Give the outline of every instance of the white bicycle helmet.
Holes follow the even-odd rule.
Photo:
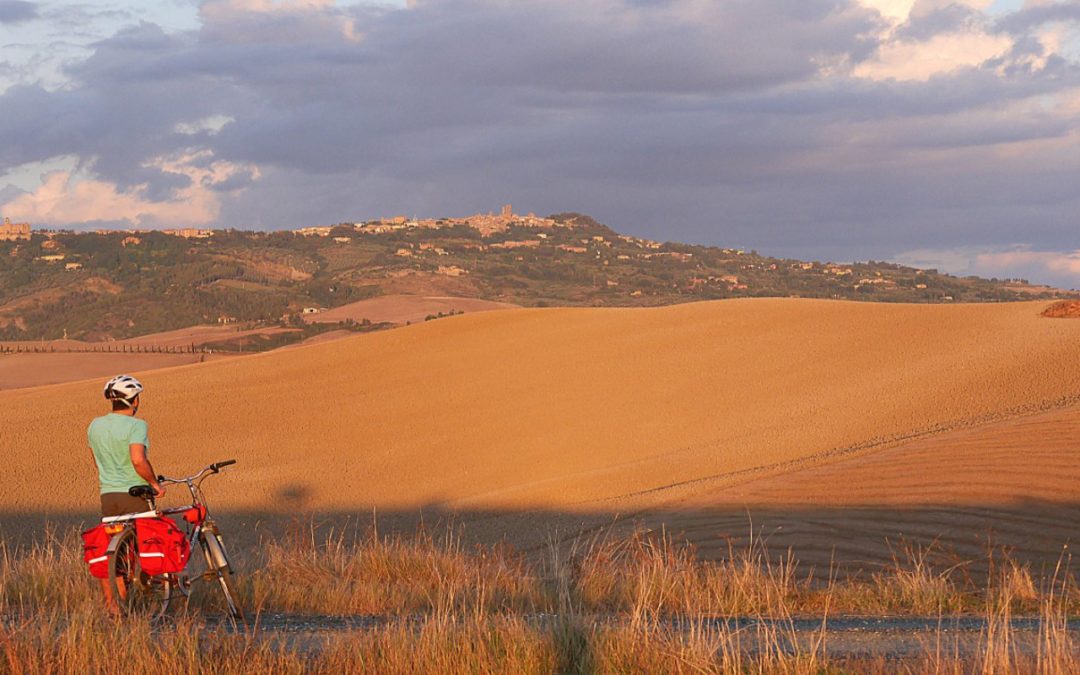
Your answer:
[[[144,389],[139,381],[131,376],[123,375],[119,375],[109,380],[106,384],[104,390],[104,395],[107,400],[119,400],[125,403],[130,407],[133,400]]]

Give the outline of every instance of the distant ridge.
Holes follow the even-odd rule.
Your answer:
[[[289,339],[303,340],[323,330],[370,330],[362,321],[333,323],[305,321],[306,316],[381,295],[458,297],[524,306],[657,306],[700,300],[748,297],[804,297],[914,303],[955,303],[1080,298],[1079,294],[1013,280],[962,278],[885,262],[842,264],[771,257],[754,251],[663,242],[623,235],[583,214],[519,215],[508,204],[499,213],[421,220],[402,217],[276,232],[193,229],[158,231],[101,231],[89,233],[30,230],[0,242],[0,341],[61,339],[114,340],[207,324],[238,325],[248,329],[271,327],[298,328]]]

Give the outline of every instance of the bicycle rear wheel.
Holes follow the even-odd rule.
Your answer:
[[[113,595],[122,614],[142,613],[157,617],[163,615],[168,611],[173,597],[174,584],[167,575],[153,576],[146,574],[142,568],[138,553],[136,532],[134,527],[126,527],[114,536],[109,548],[108,577]]]

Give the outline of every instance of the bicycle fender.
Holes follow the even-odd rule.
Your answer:
[[[111,536],[106,550],[106,554],[110,556],[114,555],[116,553],[116,549],[119,543],[121,536],[128,529],[126,528]]]

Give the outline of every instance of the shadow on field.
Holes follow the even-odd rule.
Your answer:
[[[290,512],[216,511],[215,515],[229,544],[243,553],[270,539],[285,542],[297,537],[317,543],[331,537],[349,540],[370,536],[412,535],[421,529],[437,540],[452,537],[465,546],[507,544],[529,555],[545,556],[555,547],[580,549],[599,539],[616,539],[642,529],[666,532],[676,541],[692,541],[701,559],[720,559],[753,543],[766,546],[773,557],[793,556],[802,574],[824,575],[830,568],[839,575],[879,569],[920,550],[935,564],[961,565],[975,574],[985,571],[990,552],[1005,553],[1037,574],[1052,574],[1059,561],[1072,570],[1080,569],[1080,561],[1069,556],[1080,537],[1080,504],[1044,501],[988,506],[973,504],[927,505],[909,508],[875,505],[821,508],[746,505],[738,508],[689,509],[635,513],[543,511],[446,511],[434,506],[408,511],[353,511],[319,512],[302,510],[305,495],[282,495],[279,507]],[[89,510],[80,514],[0,513],[0,534],[9,550],[46,540],[50,535],[76,527],[87,528],[96,521],[96,513]]]

